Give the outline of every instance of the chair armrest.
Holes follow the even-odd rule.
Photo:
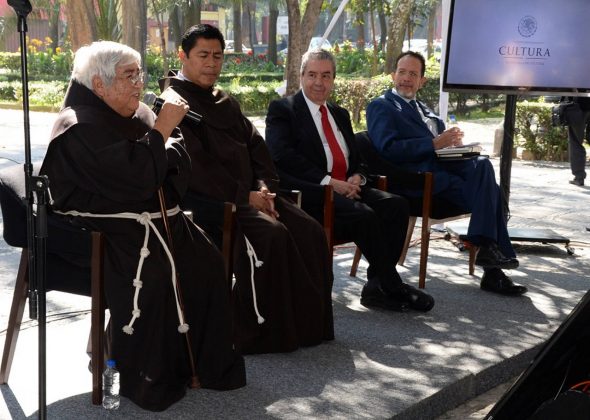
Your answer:
[[[297,207],[301,208],[302,200],[302,192],[299,190],[294,190],[281,189],[280,188],[279,195],[288,199],[292,201]]]

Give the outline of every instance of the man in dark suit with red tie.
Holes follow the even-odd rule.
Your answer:
[[[334,236],[336,240],[347,238],[356,243],[369,263],[367,274],[368,281],[361,294],[361,304],[367,307],[376,307],[398,311],[410,310],[429,311],[434,305],[434,300],[431,296],[404,283],[395,268],[401,252],[406,233],[408,220],[408,204],[404,198],[366,186],[368,175],[365,171],[356,145],[348,111],[334,104],[326,102],[333,88],[335,73],[335,60],[331,53],[320,49],[309,51],[303,56],[301,70],[301,89],[295,95],[274,101],[270,105],[266,120],[266,141],[280,176],[282,186],[289,188],[300,188],[302,184],[333,185],[335,214]],[[303,208],[319,221],[322,216],[322,199],[303,195]]]

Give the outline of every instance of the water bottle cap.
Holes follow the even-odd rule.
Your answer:
[[[115,368],[116,364],[114,360],[110,359],[108,359],[106,363],[107,367],[110,368]]]

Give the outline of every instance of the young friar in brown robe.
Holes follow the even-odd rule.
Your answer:
[[[202,121],[198,124],[186,119],[180,125],[192,163],[192,171],[186,203],[190,202],[190,194],[199,194],[213,199],[235,203],[238,234],[233,267],[236,283],[233,290],[235,335],[240,350],[244,353],[288,352],[303,346],[315,345],[334,338],[331,296],[333,278],[330,253],[322,226],[291,202],[278,196],[278,176],[264,140],[253,125],[242,113],[236,100],[214,86],[221,72],[223,60],[224,38],[217,28],[205,24],[191,27],[183,36],[182,49],[179,54],[182,64],[182,72],[160,81],[160,88],[175,91],[187,101],[192,111],[202,115]]]
[[[189,109],[180,97],[167,99],[158,118],[146,105],[139,103],[139,94],[143,85],[139,54],[131,48],[112,42],[97,42],[76,52],[72,81],[52,133],[50,143],[41,170],[49,179],[54,211],[62,214],[73,224],[102,232],[105,237],[105,295],[110,314],[111,354],[120,372],[120,393],[144,409],[162,411],[184,396],[192,374],[186,337],[187,330],[197,375],[202,387],[223,390],[239,388],[246,382],[243,358],[233,349],[229,297],[225,284],[223,260],[220,254],[204,233],[178,210],[179,198],[184,194],[190,173],[190,160],[180,138],[172,138],[175,126]],[[158,196],[160,187],[164,192],[173,246],[167,246]],[[179,284],[185,312],[179,312],[178,295],[172,285],[176,280]]]

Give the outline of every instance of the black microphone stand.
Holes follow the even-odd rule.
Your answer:
[[[13,7],[18,17],[18,30],[20,35],[21,73],[23,96],[24,127],[25,145],[25,162],[24,167],[26,187],[28,263],[29,271],[29,318],[38,320],[38,363],[39,399],[38,418],[46,420],[46,322],[45,275],[47,224],[47,202],[48,180],[45,176],[33,176],[33,167],[31,159],[28,77],[26,36],[27,28],[26,17],[33,10],[29,0],[8,0],[8,4]],[[34,202],[34,193],[37,198],[37,210],[35,215],[33,210]]]

